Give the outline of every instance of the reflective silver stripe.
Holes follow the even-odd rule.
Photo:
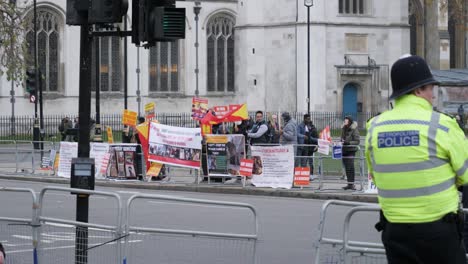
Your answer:
[[[385,121],[378,124],[375,126],[381,126],[382,124],[391,125],[401,124],[405,122],[408,122],[404,124],[425,124],[429,125],[428,132],[428,160],[414,163],[388,164],[376,164],[375,160],[371,152],[373,168],[375,172],[390,173],[408,172],[431,169],[445,165],[450,161],[437,157],[437,145],[436,140],[437,132],[439,127],[440,113],[433,111],[432,113],[430,122],[425,121],[413,120],[403,120]],[[371,133],[372,130],[368,131]]]
[[[418,125],[424,125],[429,126],[431,123],[427,121],[419,120],[405,119],[401,119],[399,120],[394,120],[384,121],[378,124],[376,124],[376,127],[380,126],[391,125],[413,125],[411,124]],[[449,128],[445,126],[438,124],[437,123],[437,128],[442,130],[448,133],[449,132]]]
[[[370,154],[371,163],[373,167],[374,167],[376,163],[375,160],[372,143],[372,138],[374,127],[376,127],[376,123],[380,116],[377,116],[373,118],[370,126],[369,129],[368,134],[369,132],[368,145],[368,150]],[[375,172],[375,169],[374,170]]]
[[[429,159],[436,158],[437,156],[437,144],[435,140],[436,138],[438,125],[440,118],[440,114],[437,112],[433,111],[431,117],[431,119],[428,132],[428,147]]]
[[[416,188],[412,189],[392,190],[386,190],[379,188],[378,191],[378,195],[383,198],[410,198],[414,197],[425,196],[435,194],[446,190],[454,186],[455,182],[455,178],[451,178],[451,179],[435,185],[427,187]]]
[[[430,169],[445,165],[449,162],[449,161],[438,158],[432,158],[428,160],[420,162],[413,163],[391,164],[375,164],[375,162],[373,162],[373,168],[375,172],[389,173],[410,172]]]
[[[462,168],[461,168],[456,172],[457,176],[461,176],[465,173],[468,168],[468,160],[465,160],[464,164],[463,164]]]

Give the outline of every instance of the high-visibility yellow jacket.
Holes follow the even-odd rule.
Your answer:
[[[378,199],[387,220],[392,223],[424,223],[438,220],[448,213],[457,211],[459,206],[458,186],[468,183],[468,142],[455,120],[446,115],[433,111],[431,104],[424,99],[411,94],[400,97],[396,101],[395,108],[371,119],[367,124],[366,149],[366,160],[378,190]]]

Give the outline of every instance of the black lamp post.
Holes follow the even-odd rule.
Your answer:
[[[307,8],[307,100],[307,113],[310,114],[310,7],[313,6],[313,0],[304,0],[304,4]]]
[[[195,43],[196,53],[196,66],[195,70],[196,80],[196,85],[195,96],[198,97],[199,93],[199,59],[198,50],[199,46],[198,37],[198,27],[199,15],[201,8],[201,3],[198,1],[196,1],[193,9],[195,16],[196,37]]]

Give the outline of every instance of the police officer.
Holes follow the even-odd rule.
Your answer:
[[[378,189],[378,199],[382,210],[380,222],[375,226],[381,233],[389,264],[400,263],[449,263],[453,264],[467,263],[462,239],[463,215],[459,210],[459,197],[456,186],[468,183],[468,144],[456,121],[445,115],[432,111],[433,87],[439,83],[434,79],[426,62],[418,56],[406,56],[401,58],[392,66],[391,73],[393,93],[389,99],[395,99],[395,108],[371,119],[367,125],[368,133],[366,139],[366,159],[374,181]]]

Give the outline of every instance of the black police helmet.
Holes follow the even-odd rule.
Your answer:
[[[393,64],[391,71],[391,76],[393,92],[389,99],[394,99],[410,92],[420,87],[431,84],[439,84],[438,80],[435,80],[425,60],[418,56],[409,56],[400,59]]]

